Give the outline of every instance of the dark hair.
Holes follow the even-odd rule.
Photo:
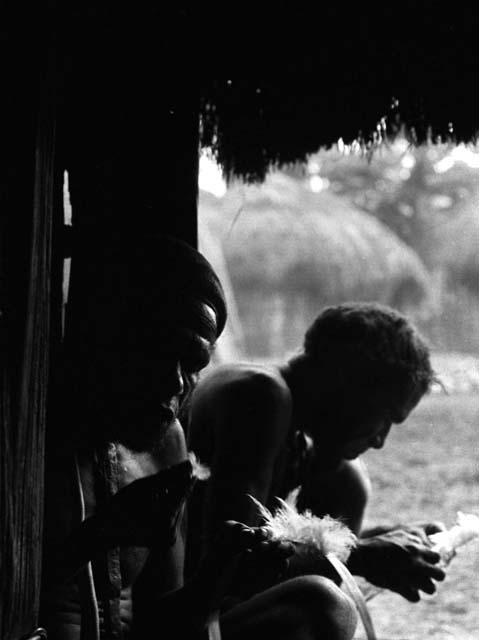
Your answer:
[[[428,391],[436,378],[431,365],[428,346],[412,323],[400,313],[388,307],[374,303],[347,303],[326,308],[318,315],[305,334],[303,357],[311,364],[320,364],[323,371],[347,384],[352,384],[369,387],[376,385],[394,389],[397,385],[403,389],[407,387],[412,392],[422,395]]]
[[[207,331],[212,342],[221,334],[226,322],[226,306],[224,293],[220,281],[210,264],[202,254],[184,242],[168,236],[154,235],[132,235],[130,243],[119,243],[105,251],[104,267],[90,287],[88,299],[95,317],[84,318],[85,338],[89,332],[96,332],[95,341],[123,340],[125,330],[130,329],[141,334],[148,325],[154,334],[154,325],[161,326],[166,322],[181,323],[187,317],[192,329],[199,327]],[[202,313],[201,303],[205,303],[214,310],[216,318],[213,326],[209,326],[208,318]]]

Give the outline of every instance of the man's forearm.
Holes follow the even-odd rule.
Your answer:
[[[398,523],[396,524],[389,524],[377,525],[373,527],[369,527],[361,530],[360,534],[360,538],[366,538],[381,535],[400,528],[402,526]]]

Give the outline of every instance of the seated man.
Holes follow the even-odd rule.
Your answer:
[[[189,515],[192,531],[202,530],[203,548],[195,538],[188,542],[188,567],[193,567],[203,551],[209,549],[219,522],[233,518],[252,526],[258,525],[258,512],[249,495],[272,508],[276,496],[284,498],[299,486],[298,509],[309,509],[319,517],[326,514],[343,519],[360,538],[348,562],[349,570],[377,585],[397,592],[412,602],[419,600],[419,592],[434,593],[434,580],[442,580],[445,574],[437,565],[440,556],[431,550],[426,535],[438,529],[435,525],[415,527],[384,527],[373,532],[362,531],[362,522],[370,491],[370,483],[360,455],[370,448],[381,449],[392,425],[402,423],[428,390],[434,378],[427,347],[413,326],[399,313],[380,305],[352,303],[324,309],[306,332],[303,350],[281,367],[238,363],[218,366],[201,379],[191,398],[189,446],[213,471],[206,490],[194,490]],[[296,572],[315,572],[317,568],[302,565]],[[291,572],[296,563],[290,559]]]
[[[208,363],[213,347],[225,324],[226,312],[222,288],[210,265],[200,254],[183,243],[165,238],[145,238],[107,256],[105,268],[109,275],[99,274],[91,292],[95,313],[85,317],[81,345],[90,358],[76,372],[77,391],[69,408],[69,432],[62,447],[58,441],[50,444],[47,471],[44,573],[40,622],[47,629],[49,640],[166,637],[189,638],[202,637],[209,617],[218,608],[245,556],[262,555],[273,572],[281,572],[291,551],[288,545],[270,543],[261,529],[253,529],[236,522],[220,523],[215,545],[190,581],[183,585],[183,550],[181,506],[192,485],[192,465],[188,462],[184,434],[177,417],[199,371]],[[332,581],[317,577],[290,581],[225,612],[220,621],[224,638],[263,637],[351,639],[357,620],[350,601]]]

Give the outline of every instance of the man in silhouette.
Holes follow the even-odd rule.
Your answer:
[[[403,315],[389,308],[374,304],[351,303],[327,308],[318,316],[306,332],[302,351],[280,367],[240,363],[217,366],[201,379],[191,398],[189,445],[211,469],[212,475],[207,487],[195,489],[189,515],[194,531],[202,530],[202,541],[197,536],[188,543],[189,567],[209,548],[218,523],[226,519],[235,519],[252,526],[259,524],[258,512],[250,496],[271,507],[276,496],[284,498],[294,489],[299,488],[297,503],[300,510],[308,509],[318,516],[327,514],[343,520],[360,538],[347,563],[351,572],[363,576],[374,584],[397,592],[412,602],[419,600],[421,591],[429,594],[435,591],[434,581],[444,579],[444,571],[437,566],[439,555],[432,550],[427,535],[437,530],[439,525],[377,527],[374,531],[363,531],[363,519],[371,488],[361,456],[368,448],[382,448],[392,426],[402,424],[435,380],[427,347],[419,334]],[[316,573],[320,569],[312,562],[309,567],[292,557],[290,561],[290,574]]]

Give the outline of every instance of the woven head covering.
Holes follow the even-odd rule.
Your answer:
[[[171,394],[162,386],[171,364],[178,357],[187,364],[189,357],[196,364],[198,341],[213,345],[225,326],[226,310],[224,294],[219,280],[209,262],[196,250],[181,241],[165,236],[140,236],[133,234],[129,241],[110,241],[99,270],[91,280],[82,313],[82,321],[69,372],[72,382],[73,400],[70,404],[79,423],[85,424],[94,437],[125,438],[133,433],[150,435],[158,421],[158,404]]]
[[[199,333],[213,344],[224,329],[226,318],[226,307],[224,293],[220,282],[210,264],[202,254],[182,241],[166,236],[155,235],[132,238],[129,244],[122,243],[105,252],[103,273],[99,273],[90,295],[91,309],[90,319],[85,318],[85,330],[94,334],[90,336],[98,344],[124,344],[129,340],[155,340],[155,333],[161,329],[184,326]]]

